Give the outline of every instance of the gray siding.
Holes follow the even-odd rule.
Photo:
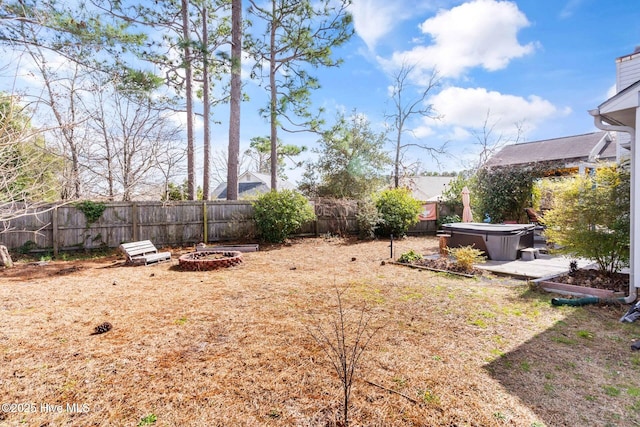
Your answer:
[[[640,80],[640,53],[635,53],[617,59],[617,68],[616,89],[618,93]]]

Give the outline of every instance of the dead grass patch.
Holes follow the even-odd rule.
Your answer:
[[[333,426],[340,419],[341,385],[328,360],[307,329],[311,319],[320,319],[335,313],[335,288],[346,289],[342,302],[351,308],[366,303],[373,318],[384,324],[364,352],[352,391],[351,424],[371,426],[632,426],[640,424],[640,355],[629,350],[631,341],[640,337],[637,325],[617,322],[627,307],[552,307],[549,295],[531,291],[525,282],[460,278],[388,264],[389,243],[316,238],[300,240],[244,255],[244,264],[226,270],[185,272],[175,268],[180,250],[173,249],[174,261],[153,266],[125,267],[122,260],[55,262],[40,267],[25,265],[0,272],[0,393],[3,403],[35,403],[36,413],[4,412],[0,418],[1,426],[30,425],[136,426],[143,418],[164,426]],[[424,253],[438,251],[436,238],[408,238],[397,244]],[[105,334],[89,335],[104,321],[114,328]],[[62,405],[61,413],[41,412],[41,404]],[[89,411],[73,413],[66,408],[74,403],[87,405]],[[399,392],[392,393],[368,382]]]

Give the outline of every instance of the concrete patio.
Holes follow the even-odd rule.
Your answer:
[[[556,256],[545,254],[541,254],[535,260],[526,261],[519,259],[512,261],[495,261],[489,260],[484,263],[475,265],[479,268],[494,273],[507,275],[522,279],[536,279],[569,272],[569,264],[574,258],[563,256]],[[583,268],[593,263],[590,260],[578,259],[578,267]]]

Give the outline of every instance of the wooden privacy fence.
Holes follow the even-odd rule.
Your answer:
[[[149,239],[158,247],[176,245],[194,245],[200,242],[206,243],[235,240],[251,240],[255,238],[256,232],[253,216],[253,207],[251,201],[182,201],[178,202],[106,202],[104,211],[95,222],[90,223],[81,209],[74,204],[41,206],[31,215],[26,215],[12,220],[4,226],[10,231],[0,234],[0,243],[11,249],[52,251],[56,256],[58,251],[83,249],[116,248],[122,243]],[[304,225],[296,234],[303,236],[328,234],[357,234],[357,201],[315,199],[310,201],[315,209],[317,219]],[[409,233],[436,232],[435,221],[423,221],[412,228]]]

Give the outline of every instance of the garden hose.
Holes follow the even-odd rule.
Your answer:
[[[555,306],[561,306],[565,305],[570,306],[581,306],[602,303],[617,303],[624,302],[624,298],[612,299],[603,298],[595,297],[584,297],[576,299],[562,298],[552,298],[551,304]]]

